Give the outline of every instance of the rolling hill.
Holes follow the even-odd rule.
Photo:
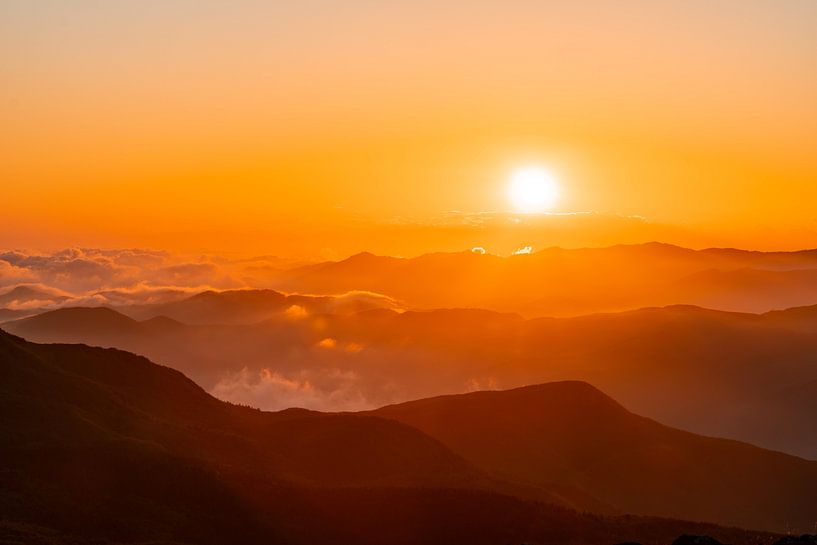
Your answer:
[[[321,414],[300,410],[266,413],[217,401],[177,372],[128,353],[79,345],[36,345],[0,331],[0,454],[3,458],[0,536],[22,542],[79,543],[135,542],[222,543],[427,543],[464,542],[480,544],[514,541],[540,543],[601,543],[638,539],[648,544],[666,542],[682,532],[709,533],[734,543],[756,543],[772,536],[702,524],[651,518],[589,516],[562,507],[514,497],[497,490],[498,483],[422,432],[394,420],[365,415]]]
[[[558,382],[503,391],[487,391],[425,399],[381,408],[371,414],[392,418],[422,430],[482,468],[521,482],[552,482],[576,486],[626,512],[711,521],[734,526],[783,529],[790,526],[809,529],[817,514],[817,463],[733,441],[705,437],[673,429],[630,412],[595,388],[584,382]]]

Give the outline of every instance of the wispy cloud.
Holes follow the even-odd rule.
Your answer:
[[[146,303],[177,298],[186,294],[207,289],[229,289],[255,287],[248,279],[247,267],[257,268],[265,262],[263,258],[233,261],[216,256],[181,256],[161,251],[126,249],[69,248],[48,254],[16,250],[0,252],[0,289],[35,284],[59,290],[81,304],[111,304]]]
[[[266,410],[279,410],[292,407],[298,407],[322,411],[330,411],[363,410],[371,407],[360,390],[357,375],[350,371],[344,371],[337,369],[315,370],[303,370],[292,376],[286,376],[276,371],[265,368],[255,372],[245,368],[240,371],[220,381],[211,391],[214,396],[227,401],[248,405]]]

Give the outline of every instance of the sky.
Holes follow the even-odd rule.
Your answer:
[[[659,239],[690,246],[729,245],[761,249],[817,247],[817,3],[812,0],[612,1],[556,2],[470,0],[393,2],[317,0],[278,2],[0,0],[0,182],[1,186],[0,247],[53,249],[67,246],[132,247],[273,254],[307,258],[341,256],[366,249],[400,255],[492,244],[503,253],[517,246],[578,246]],[[559,182],[559,199],[546,220],[519,215],[507,198],[507,184],[514,171],[532,165],[548,169]]]

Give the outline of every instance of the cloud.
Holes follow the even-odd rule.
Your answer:
[[[532,246],[527,246],[520,248],[513,252],[513,255],[523,255],[530,254],[534,251],[533,250]]]
[[[23,267],[20,267],[11,262],[0,259],[0,287],[10,286],[14,286],[20,283],[34,281],[38,278],[35,273]]]
[[[335,369],[315,371],[302,370],[296,376],[285,376],[274,370],[265,368],[255,372],[245,368],[237,373],[223,379],[212,388],[211,394],[222,400],[248,405],[265,410],[280,410],[292,407],[297,407],[322,411],[354,411],[372,408],[363,395],[358,386],[358,377],[354,372]]]
[[[365,345],[362,343],[350,341],[346,342],[340,342],[333,338],[328,337],[323,339],[316,344],[319,348],[331,350],[335,349],[340,350],[349,354],[356,354],[364,350]]]
[[[62,305],[69,304],[73,306],[91,305],[95,304],[116,306],[120,305],[165,303],[191,296],[202,291],[202,287],[159,286],[141,283],[134,286],[103,290],[88,294],[75,297],[69,302]]]
[[[492,377],[488,377],[483,379],[471,378],[466,381],[465,386],[465,391],[470,392],[489,390],[497,390],[498,388],[497,381]]]
[[[19,251],[0,253],[0,260],[27,271],[41,282],[50,286],[70,291],[82,290],[121,282],[121,277],[127,274],[129,266],[118,264],[112,256],[95,251],[76,249],[68,249],[49,255],[26,254]]]
[[[11,310],[22,310],[35,309],[52,306],[69,300],[73,297],[65,292],[42,284],[34,283],[20,283],[0,289],[0,307]]]
[[[486,249],[482,247],[476,246],[478,247],[473,247],[471,250],[472,253],[480,254],[482,255],[486,254]]]
[[[303,306],[299,305],[290,305],[284,313],[287,317],[291,319],[296,320],[304,318],[308,316],[308,312]]]
[[[223,288],[236,288],[244,286],[243,282],[230,277],[226,272],[223,267],[212,262],[190,262],[166,266],[157,270],[154,277],[156,281],[170,285],[217,285]]]
[[[159,300],[164,294],[172,299],[181,292],[232,289],[250,287],[245,280],[245,267],[259,265],[264,259],[244,260],[230,260],[213,256],[183,256],[161,251],[130,249],[69,248],[48,254],[16,250],[0,252],[0,288],[25,283],[36,283],[64,291],[84,302],[115,303],[127,300],[144,303]]]
[[[395,299],[385,295],[369,291],[358,290],[355,290],[340,294],[333,295],[326,311],[339,314],[346,314],[376,309],[383,309],[402,310],[404,305]]]
[[[200,292],[242,289],[267,288],[274,282],[255,278],[247,269],[262,266],[269,258],[269,264],[279,266],[286,261],[275,257],[257,257],[250,259],[234,259],[212,255],[178,255],[162,251],[127,249],[68,248],[51,253],[41,253],[18,250],[0,251],[0,294],[21,286],[36,286],[37,290],[21,290],[13,297],[0,300],[0,308],[30,310],[29,314],[66,306],[125,306],[168,303]],[[293,296],[290,305],[284,313],[287,318],[296,319],[319,313],[348,314],[374,309],[404,310],[402,303],[384,295],[366,291],[351,291],[333,296]],[[46,290],[58,293],[56,298]]]
[[[20,283],[2,288],[0,288],[0,295],[10,295],[14,292],[25,291],[37,292],[44,295],[55,298],[66,297],[71,295],[67,292],[39,283]]]

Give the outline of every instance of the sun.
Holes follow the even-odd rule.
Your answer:
[[[558,198],[559,190],[555,177],[545,169],[537,167],[525,167],[514,171],[510,178],[508,192],[509,199],[517,211],[524,213],[532,213],[545,211],[553,208]]]

